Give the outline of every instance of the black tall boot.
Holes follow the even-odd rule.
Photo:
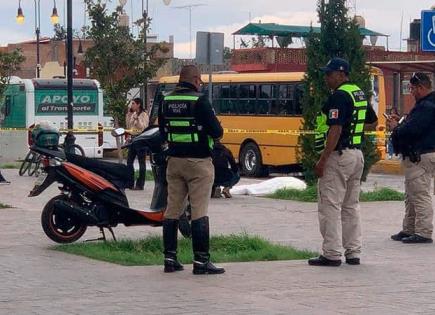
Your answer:
[[[171,272],[180,271],[184,269],[182,265],[178,262],[177,257],[177,239],[178,225],[179,221],[172,219],[165,219],[163,222],[163,232],[164,254],[164,272]]]
[[[225,269],[214,266],[210,261],[209,246],[209,221],[208,217],[203,217],[197,220],[193,220],[191,224],[192,228],[192,245],[194,254],[193,269],[193,274],[220,274],[225,272]]]

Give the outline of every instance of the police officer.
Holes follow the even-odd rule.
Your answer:
[[[402,230],[398,233],[391,236],[393,240],[405,243],[432,243],[433,219],[433,213],[431,193],[431,180],[434,174],[435,168],[435,92],[431,91],[431,82],[429,78],[426,74],[418,72],[413,74],[410,80],[410,91],[416,100],[416,104],[404,121],[399,124],[399,116],[395,115],[390,116],[388,120],[390,128],[394,128],[392,135],[392,139],[394,150],[396,154],[401,153],[403,158],[402,164],[405,172],[405,213]]]
[[[184,66],[181,71],[179,82],[174,91],[165,96],[159,110],[159,128],[169,145],[168,154],[167,178],[168,186],[168,201],[163,223],[164,259],[164,272],[171,272],[183,270],[183,266],[177,261],[177,234],[179,218],[182,213],[186,199],[189,197],[192,211],[192,245],[194,254],[193,269],[193,274],[218,274],[226,272],[223,268],[219,268],[210,263],[209,244],[209,219],[207,215],[207,211],[214,178],[214,169],[211,157],[211,151],[213,147],[213,140],[222,137],[223,130],[210,104],[205,96],[198,92],[202,83],[200,72],[196,66]]]
[[[213,188],[212,198],[220,198],[222,194],[226,198],[232,198],[230,190],[233,186],[239,182],[240,176],[237,164],[235,160],[231,151],[223,145],[220,141],[216,141],[212,153],[212,161],[214,166],[215,174],[215,178]],[[224,187],[221,193],[220,189],[220,185]]]
[[[364,161],[363,154],[360,149],[365,122],[372,123],[377,122],[377,117],[371,106],[369,106],[364,92],[356,85],[349,82],[350,66],[346,60],[339,58],[333,58],[320,70],[326,73],[325,80],[328,86],[333,92],[324,106],[320,115],[317,120],[319,133],[316,137],[316,149],[322,152],[315,168],[315,173],[319,177],[318,184],[319,197],[318,207],[320,231],[323,238],[322,255],[308,260],[308,264],[316,266],[341,266],[341,244],[345,249],[346,263],[353,265],[360,265],[361,241],[361,232],[359,207],[360,182],[363,171]],[[339,234],[340,224],[342,228],[342,238]]]

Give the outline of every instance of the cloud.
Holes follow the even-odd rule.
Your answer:
[[[191,46],[192,52],[192,58],[196,57],[195,56],[196,45],[196,41],[192,41],[192,47],[191,45],[190,47],[190,42],[178,42],[180,43],[175,42],[174,45],[174,54],[176,58],[182,58],[182,59],[186,58],[190,58],[190,48]]]
[[[11,30],[5,29],[0,29],[0,46],[7,46],[7,44],[14,43],[31,40],[35,38],[34,37],[32,38],[30,34],[15,31],[11,33]]]

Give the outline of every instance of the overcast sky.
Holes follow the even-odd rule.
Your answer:
[[[316,10],[317,0],[172,0],[170,6],[165,6],[162,0],[149,0],[149,13],[153,19],[151,33],[158,35],[160,40],[168,40],[170,35],[174,35],[175,41],[175,57],[189,58],[189,9],[176,9],[175,6],[183,6],[191,4],[201,4],[192,9],[192,38],[194,41],[196,31],[209,31],[224,32],[226,45],[232,47],[233,43],[231,33],[246,25],[251,17],[251,22],[276,23],[294,25],[317,25],[317,17]],[[390,35],[389,44],[390,50],[399,50],[401,22],[403,16],[402,40],[409,36],[409,22],[416,18],[420,18],[420,12],[429,8],[435,4],[435,0],[352,0],[347,2],[352,6],[350,13],[364,16],[366,23],[366,27],[378,32]],[[0,45],[17,42],[34,38],[34,0],[20,0],[25,16],[25,25],[17,25],[15,21],[18,7],[18,0],[0,0]],[[39,0],[41,4],[41,36],[53,36],[52,26],[49,19],[53,5],[53,0]],[[73,0],[73,27],[79,29],[84,25],[85,19],[83,0]],[[134,20],[138,19],[141,11],[142,0],[127,0],[126,9],[128,15]],[[67,0],[56,0],[61,25],[64,21],[64,7]],[[119,0],[111,0],[109,6],[113,9]],[[402,50],[406,49],[406,42],[402,41]],[[385,40],[381,39],[377,44],[385,44]],[[195,46],[193,42],[193,54],[195,54]]]

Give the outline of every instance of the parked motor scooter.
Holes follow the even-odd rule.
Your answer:
[[[46,148],[36,146],[32,146],[31,150],[42,155],[43,172],[38,179],[29,195],[31,197],[38,196],[55,181],[59,183],[60,194],[48,201],[42,212],[41,223],[44,231],[49,238],[58,243],[70,243],[79,239],[89,226],[97,226],[103,235],[100,239],[105,239],[104,227],[108,229],[116,241],[112,228],[121,223],[126,226],[141,225],[162,226],[163,216],[166,207],[167,193],[166,170],[166,158],[164,142],[157,127],[152,126],[146,129],[129,144],[148,148],[151,153],[151,162],[155,183],[150,209],[144,210],[130,209],[127,197],[124,190],[129,180],[129,173],[126,165],[97,160]],[[186,237],[190,237],[190,224],[187,216],[183,215],[180,219],[180,232]],[[121,128],[114,130],[116,136],[122,136],[125,130]]]

